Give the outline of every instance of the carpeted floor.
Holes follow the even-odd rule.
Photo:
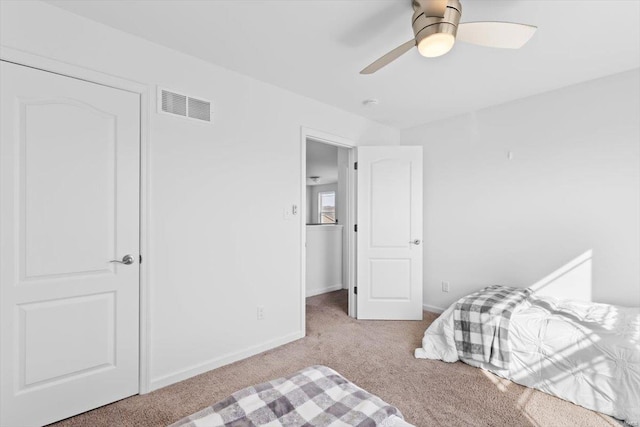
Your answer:
[[[134,396],[63,421],[54,425],[61,426],[164,426],[205,407],[244,387],[289,374],[310,365],[321,364],[331,367],[353,382],[399,408],[408,422],[422,426],[620,426],[615,420],[537,391],[520,386],[459,362],[450,364],[438,361],[418,360],[413,357],[413,350],[420,345],[424,331],[437,315],[426,312],[422,322],[386,321],[360,321],[349,318],[346,313],[347,298],[346,291],[338,291],[307,299],[307,336],[303,339],[164,388],[142,396]]]

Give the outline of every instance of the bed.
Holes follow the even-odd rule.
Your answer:
[[[306,368],[289,376],[249,387],[234,393],[227,398],[171,425],[170,427],[216,427],[220,426],[245,427],[263,426],[268,427],[290,426],[338,427],[342,426],[381,427],[415,427],[406,422],[398,409],[355,385],[330,368],[318,365]]]
[[[612,416],[635,426],[640,425],[640,308],[628,308],[611,305],[562,300],[530,294],[517,303],[508,317],[509,322],[508,329],[509,361],[503,366],[485,362],[481,357],[461,357],[456,339],[460,325],[456,317],[461,306],[458,302],[449,307],[425,332],[421,348],[415,350],[415,357],[454,362],[458,360],[489,371],[519,384],[537,389],[587,408]]]

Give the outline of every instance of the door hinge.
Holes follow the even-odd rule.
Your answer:
[[[357,170],[358,168],[358,162],[355,162],[354,165],[354,170]]]
[[[354,232],[357,232],[358,231],[358,227],[356,223],[354,226]]]
[[[142,255],[139,255],[139,262],[141,265],[142,261]]]
[[[358,287],[356,285],[354,288],[354,294],[358,295],[357,294]]]

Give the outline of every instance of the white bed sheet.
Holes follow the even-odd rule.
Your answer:
[[[488,365],[470,360],[461,360],[471,365],[482,368],[520,384],[537,389],[590,409],[615,417],[635,426],[640,425],[640,308],[630,308],[601,304],[559,300],[548,297],[538,297],[534,295],[517,309],[511,319],[509,335],[511,346],[511,361],[509,369],[499,370]],[[415,354],[416,358],[426,358],[454,362],[458,360],[453,334],[453,312],[454,304],[432,323],[425,333],[422,348],[416,349]]]
[[[410,424],[401,418],[395,415],[392,415],[389,419],[390,422],[389,427],[416,427],[412,424]]]

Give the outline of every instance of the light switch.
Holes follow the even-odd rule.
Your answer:
[[[289,205],[283,209],[283,216],[284,220],[293,220],[296,215],[297,217],[298,211],[298,206],[294,204],[293,205]]]

